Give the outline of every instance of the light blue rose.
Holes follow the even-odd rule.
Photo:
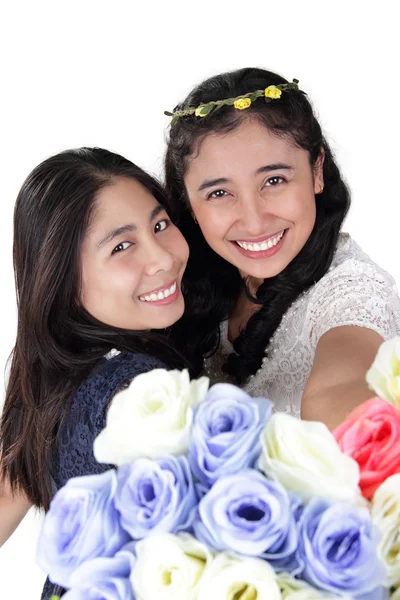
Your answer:
[[[55,494],[45,519],[37,547],[37,561],[40,567],[49,574],[50,581],[69,589],[71,574],[85,561],[98,557],[111,557],[129,540],[129,536],[122,528],[119,521],[119,515],[114,504],[114,497],[117,486],[116,472],[112,469],[102,474],[73,478]]]
[[[115,505],[121,516],[121,524],[133,539],[140,539],[151,533],[173,533],[190,528],[193,521],[198,500],[194,486],[187,458],[182,456],[178,457],[169,456],[152,461],[144,458],[135,460],[132,464],[124,464],[118,469],[117,476],[118,483],[115,501]]]
[[[299,520],[299,537],[298,560],[302,566],[296,574],[316,587],[340,595],[349,595],[366,600],[372,600],[382,597],[379,587],[384,582],[384,568],[377,556],[378,533],[372,522],[368,509],[344,503],[331,504],[325,500],[314,498],[306,506]]]
[[[261,450],[259,438],[262,431],[272,412],[272,403],[264,398],[252,398],[235,386],[222,383],[212,386],[204,399],[196,409],[194,423],[191,440],[189,446],[189,461],[194,476],[203,484],[209,487],[223,475],[233,474],[252,466],[259,455]]]
[[[129,579],[131,572],[135,562],[134,549],[134,544],[130,542],[112,558],[96,558],[86,562],[79,567],[72,575],[70,581],[72,589],[63,596],[63,600],[135,600],[131,583]]]
[[[200,502],[197,516],[194,525],[194,531],[197,539],[217,551],[228,550],[251,556],[264,558],[277,570],[292,570],[297,566],[294,559],[298,543],[298,536],[294,514],[298,512],[300,502],[294,495],[290,497],[288,493],[280,483],[270,480],[255,470],[248,469],[238,474],[226,476],[217,481]]]

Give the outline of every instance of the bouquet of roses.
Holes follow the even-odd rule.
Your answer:
[[[379,396],[360,405],[332,435],[323,423],[302,421],[282,413],[272,414],[272,402],[263,398],[252,398],[231,384],[217,384],[208,389],[208,378],[190,381],[187,372],[156,370],[137,376],[126,389],[116,395],[108,411],[107,426],[96,439],[94,450],[97,461],[118,466],[102,474],[72,479],[54,497],[39,540],[38,562],[49,574],[50,580],[68,589],[64,600],[321,600],[331,598],[369,600],[400,599],[400,354],[400,338],[383,344],[366,379]]]

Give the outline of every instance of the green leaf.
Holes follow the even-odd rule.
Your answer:
[[[267,103],[269,103],[273,100],[271,98],[267,97],[265,97],[265,102]]]
[[[232,106],[234,103],[236,99],[237,98],[232,98],[225,100],[225,104],[229,106]]]
[[[174,126],[179,119],[179,117],[178,116],[174,116],[170,124],[172,128],[172,126]]]
[[[60,600],[60,596],[56,595],[52,595],[50,599],[48,600]]]
[[[198,108],[197,116],[201,117],[205,117],[206,116],[210,113],[213,108],[213,106],[211,105],[206,105]]]
[[[168,111],[164,111],[164,115],[171,117],[175,116],[174,115],[174,114]],[[52,600],[51,598],[50,600]]]

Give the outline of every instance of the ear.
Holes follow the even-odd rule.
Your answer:
[[[321,148],[319,155],[315,163],[313,168],[314,182],[314,194],[318,194],[322,193],[324,187],[323,166],[325,157],[325,153],[323,148]]]

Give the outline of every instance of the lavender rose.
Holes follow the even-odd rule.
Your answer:
[[[131,464],[124,464],[118,469],[117,476],[118,485],[115,500],[115,505],[121,516],[121,524],[133,539],[141,539],[151,532],[164,533],[168,532],[175,533],[181,530],[189,528],[195,516],[195,508],[198,502],[187,458],[182,456],[178,457],[171,456],[158,459],[154,461],[147,459],[137,459]]]
[[[374,599],[378,597],[378,587],[384,582],[384,569],[377,556],[378,533],[372,522],[368,509],[344,503],[331,504],[324,500],[315,497],[305,508],[299,520],[299,537],[298,559],[302,566],[297,575],[317,587],[335,594]]]
[[[135,600],[134,597],[131,583],[129,578],[135,561],[134,550],[134,545],[132,542],[128,544],[112,558],[96,558],[86,562],[79,567],[72,575],[70,581],[72,588],[63,598],[63,600]]]
[[[226,476],[217,481],[199,503],[198,515],[194,524],[195,535],[201,542],[218,551],[230,550],[243,554],[267,559],[276,570],[287,570],[295,568],[294,556],[297,548],[298,537],[294,514],[298,512],[299,502],[295,496],[291,498],[280,483],[267,479],[260,473],[254,470],[248,469],[238,474]]]
[[[259,439],[262,431],[272,412],[272,403],[264,398],[252,398],[235,386],[222,383],[212,386],[203,401],[196,409],[194,423],[191,440],[189,446],[189,460],[192,471],[196,478],[203,484],[209,487],[222,476],[235,473],[252,466],[259,455],[261,450]]]
[[[50,505],[50,509],[46,516],[37,547],[37,562],[41,568],[49,573],[50,580],[66,588],[70,588],[70,579],[73,571],[85,561],[99,556],[106,557],[113,556],[128,541],[129,536],[122,528],[119,521],[119,516],[114,505],[114,497],[117,486],[116,474],[113,469],[99,475],[93,475],[74,478],[68,481],[66,485],[57,492]]]

